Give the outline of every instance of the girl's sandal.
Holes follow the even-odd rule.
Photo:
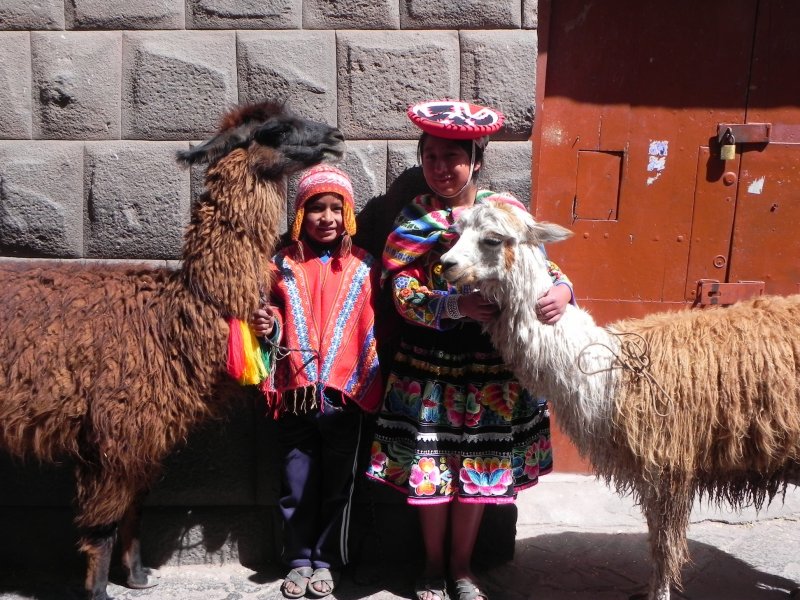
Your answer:
[[[309,566],[292,568],[285,578],[281,588],[281,592],[284,597],[293,600],[303,597],[308,589],[309,581],[315,571]],[[298,591],[290,591],[288,584],[292,584],[296,587]]]
[[[332,593],[338,581],[338,574],[327,568],[317,568],[313,573],[309,581],[306,591],[308,595],[318,598],[323,598]],[[327,590],[321,590],[316,588],[313,584],[322,584],[328,588]]]
[[[458,579],[454,581],[457,600],[475,600],[480,599],[485,600],[489,600],[487,595],[479,589],[475,583],[468,579]]]
[[[415,584],[415,596],[417,600],[425,600],[426,595],[434,597],[429,600],[449,600],[444,579],[440,578],[426,578],[417,581]]]

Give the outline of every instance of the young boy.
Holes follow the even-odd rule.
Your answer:
[[[333,592],[340,570],[347,562],[347,535],[363,412],[376,412],[383,392],[374,333],[373,289],[378,290],[379,264],[366,252],[351,244],[356,225],[351,181],[343,171],[328,165],[319,165],[306,171],[299,180],[291,236],[293,243],[274,256],[275,282],[271,290],[270,305],[256,312],[252,324],[256,333],[280,347],[272,378],[261,384],[273,417],[278,419],[278,439],[282,462],[283,487],[279,505],[284,519],[284,559],[290,569],[280,589],[286,598],[323,597]]]

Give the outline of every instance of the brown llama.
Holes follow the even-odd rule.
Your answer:
[[[128,586],[135,588],[154,586],[150,572],[141,565],[138,531],[141,500],[157,475],[163,460],[202,422],[219,415],[238,386],[226,373],[227,317],[247,320],[260,303],[260,293],[270,288],[268,263],[277,242],[285,209],[287,176],[323,160],[339,159],[344,149],[343,136],[336,128],[292,116],[278,104],[266,103],[238,107],[223,117],[217,136],[177,155],[181,164],[207,163],[206,190],[194,208],[185,235],[180,270],[61,264],[47,267],[20,261],[0,262],[0,447],[14,456],[48,462],[67,458],[74,462],[77,483],[76,522],[81,534],[80,549],[87,554],[86,598],[106,600],[110,558],[118,529]]]
[[[758,508],[797,481],[800,473],[800,295],[760,297],[728,307],[661,313],[598,327],[586,311],[571,305],[554,326],[539,322],[534,301],[553,285],[540,244],[565,239],[571,232],[557,224],[537,223],[530,214],[506,204],[486,203],[462,214],[456,224],[461,234],[457,243],[442,256],[443,276],[454,285],[478,285],[482,294],[500,305],[500,317],[486,324],[486,330],[521,383],[550,399],[560,426],[598,473],[620,493],[630,493],[641,506],[648,526],[653,567],[647,599],[670,600],[671,584],[680,587],[681,568],[688,560],[687,528],[693,501],[699,497],[740,507],[751,503]]]

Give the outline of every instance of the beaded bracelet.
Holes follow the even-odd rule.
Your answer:
[[[445,310],[448,318],[455,320],[460,319],[465,316],[460,312],[458,304],[459,294],[451,294],[446,297],[445,302]]]

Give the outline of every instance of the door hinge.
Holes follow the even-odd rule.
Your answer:
[[[763,295],[765,286],[764,281],[741,281],[733,283],[722,283],[717,280],[709,279],[701,279],[697,281],[697,289],[695,299],[694,306],[729,305],[741,300]]]

